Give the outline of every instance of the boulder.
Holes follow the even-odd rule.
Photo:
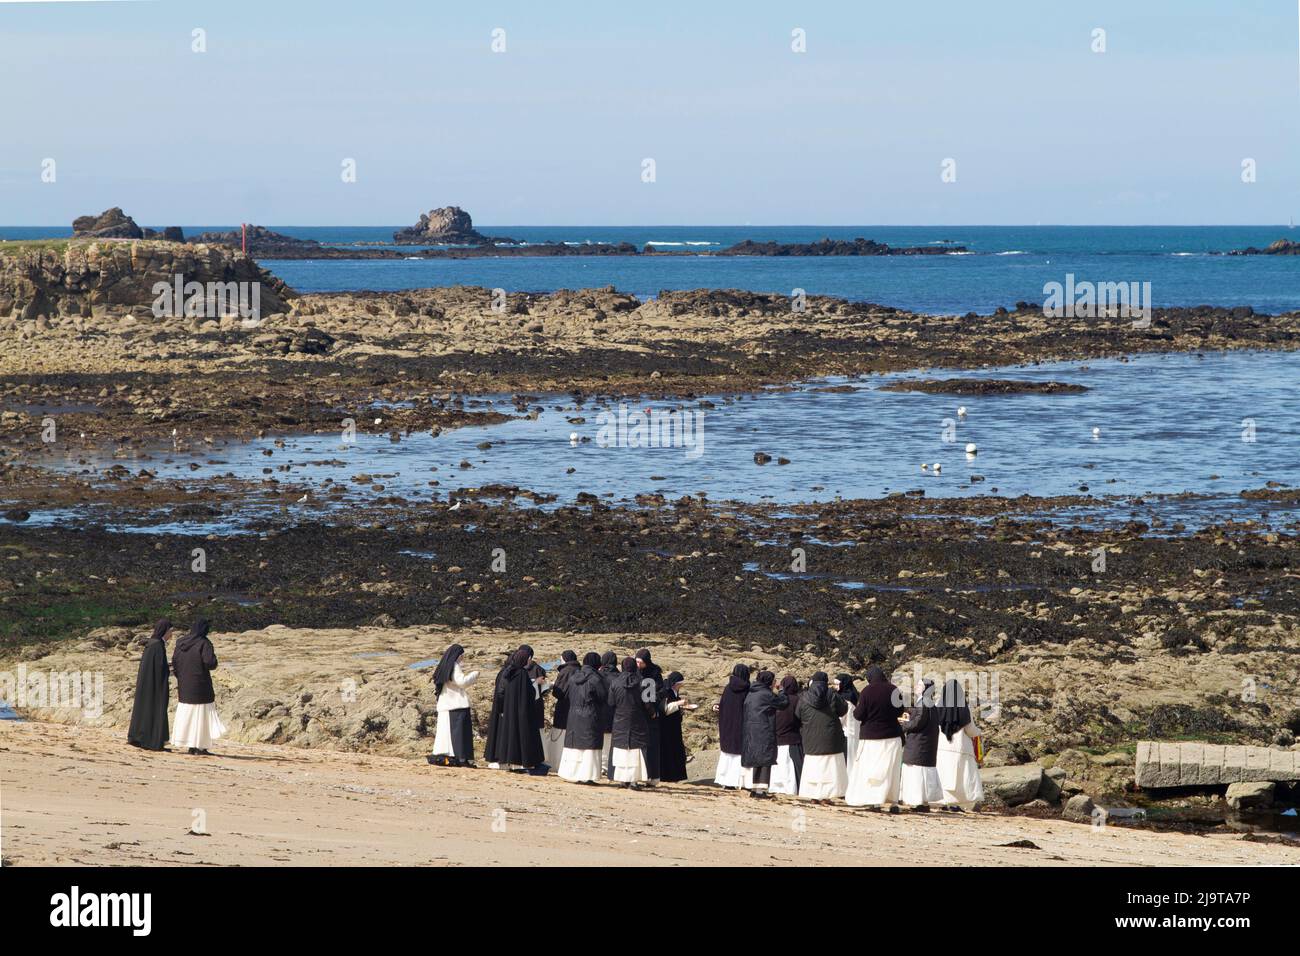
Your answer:
[[[1063,813],[1063,818],[1070,821],[1088,823],[1092,822],[1095,805],[1091,798],[1085,794],[1078,794],[1067,801]]]
[[[1227,788],[1226,795],[1226,800],[1229,807],[1234,810],[1261,809],[1273,806],[1276,789],[1276,784],[1272,782],[1255,781],[1230,784]]]
[[[989,767],[981,768],[981,777],[985,791],[992,794],[1005,804],[1011,806],[1027,803],[1038,796],[1044,777],[1041,766],[1036,763],[1021,766]]]

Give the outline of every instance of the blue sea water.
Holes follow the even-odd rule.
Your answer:
[[[967,254],[919,257],[688,257],[590,256],[448,260],[303,260],[267,262],[269,269],[300,291],[393,290],[460,284],[538,292],[610,285],[647,299],[665,290],[725,287],[789,295],[795,289],[932,313],[989,312],[1017,301],[1043,302],[1045,283],[1064,282],[1068,272],[1081,282],[1150,282],[1153,306],[1248,306],[1271,315],[1300,308],[1300,257],[1232,257],[1218,254],[1248,246],[1262,247],[1279,238],[1300,238],[1286,226],[729,226],[477,226],[482,233],[530,242],[630,242],[639,249],[650,243],[663,250],[708,252],[742,241],[809,242],[822,238],[870,238],[896,246],[966,246]],[[330,244],[390,243],[395,227],[270,227],[277,231]],[[0,240],[70,235],[68,227],[0,227]],[[186,226],[186,234],[232,227]]]

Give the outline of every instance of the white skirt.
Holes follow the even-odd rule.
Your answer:
[[[742,756],[738,754],[731,754],[721,751],[715,775],[714,783],[722,787],[753,789],[753,769],[742,767]]]
[[[942,802],[946,805],[956,805],[969,807],[983,799],[984,794],[978,765],[973,755],[956,751],[940,749],[937,755],[937,769],[942,789]]]
[[[219,716],[214,703],[209,703],[196,705],[183,703],[179,703],[176,710],[173,727],[171,743],[173,747],[182,748],[208,749],[214,741],[225,735],[226,729]]]
[[[591,781],[598,782],[601,776],[603,766],[601,749],[579,750],[564,748],[558,764],[558,774],[561,778],[571,782]]]
[[[643,751],[639,748],[629,750],[615,747],[613,751],[614,773],[614,781],[621,783],[636,783],[648,781],[649,777]]]
[[[775,794],[798,795],[798,785],[794,761],[790,758],[790,745],[778,745],[777,763],[772,767],[770,779],[770,792]]]
[[[863,740],[859,742],[856,756],[849,774],[849,782],[845,797],[846,803],[851,806],[877,806],[898,803],[901,771],[902,741],[896,737],[882,740]]]
[[[553,768],[558,767],[562,758],[564,747],[563,743],[566,730],[553,728],[545,728],[541,732],[544,762]]]
[[[941,803],[943,795],[937,767],[926,767],[903,764],[901,774],[900,801],[910,806],[920,806]]]
[[[850,704],[849,711],[840,719],[847,743],[846,754],[846,771],[851,775],[859,745],[861,723],[853,715],[853,706]]]
[[[845,760],[843,753],[821,755],[805,755],[799,789],[798,796],[805,799],[832,799],[844,796],[848,782]]]

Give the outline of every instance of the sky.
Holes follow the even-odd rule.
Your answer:
[[[1300,27],[1297,0],[940,0],[828,2],[633,0],[453,3],[442,0],[109,0],[105,2],[0,2],[0,225],[53,225],[118,204],[142,224],[404,225],[434,206],[461,205],[482,225],[755,224],[1273,224],[1300,215]],[[1255,182],[1242,182],[1244,160],[1254,160]],[[806,52],[793,50],[795,30],[804,31]],[[355,181],[344,182],[344,161],[355,161]],[[496,30],[504,31],[504,52],[492,50]],[[206,51],[195,52],[194,30],[202,30]],[[654,160],[654,181],[643,181],[646,159]]]

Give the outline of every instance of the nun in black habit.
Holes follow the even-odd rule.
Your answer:
[[[684,711],[696,708],[680,693],[685,681],[680,672],[673,672],[665,679],[661,698],[662,710],[660,737],[660,780],[667,782],[679,782],[687,779],[687,755],[683,739],[682,726]]]
[[[661,747],[661,697],[663,686],[663,673],[660,667],[652,661],[650,650],[643,648],[638,650],[634,656],[642,684],[642,697],[653,705],[649,712],[649,740],[645,749],[647,769],[651,783],[661,779],[660,755]]]
[[[164,618],[157,622],[143,652],[138,672],[132,714],[128,732],[128,743],[139,748],[156,751],[164,750],[169,734],[168,718],[170,671],[167,660],[166,642],[173,631],[171,622]]]
[[[614,781],[629,787],[645,783],[654,784],[648,773],[646,753],[650,738],[650,715],[655,706],[654,701],[647,701],[643,695],[642,680],[635,658],[629,657],[622,661],[622,671],[609,687],[608,702],[614,709],[612,734],[613,746]]]
[[[600,657],[593,652],[585,655],[581,667],[567,679],[564,694],[567,712],[563,751],[558,766],[559,777],[568,781],[579,783],[598,783],[601,774],[603,729],[608,689],[599,669]]]
[[[522,644],[497,675],[485,749],[485,758],[492,765],[519,772],[538,766],[543,762],[540,728],[537,722],[537,688],[527,668],[533,657],[532,647]]]
[[[777,761],[771,773],[770,792],[776,794],[797,795],[804,757],[798,709],[800,684],[794,675],[786,675],[780,682],[781,689],[791,703],[788,707],[776,713],[775,722],[778,749]]]
[[[770,783],[771,769],[777,760],[778,751],[775,726],[775,715],[789,706],[789,700],[783,692],[773,690],[776,675],[765,670],[759,672],[744,701],[742,712],[742,766],[751,772],[753,777],[752,797],[767,797]]]
[[[603,722],[602,726],[603,738],[602,745],[607,778],[613,779],[612,740],[613,708],[606,703],[603,713]],[[618,657],[612,650],[604,653],[601,658],[600,673],[605,685],[605,692],[607,697],[610,684],[618,677]]]
[[[743,738],[743,705],[750,688],[750,668],[744,664],[736,664],[716,708],[719,716],[719,727],[720,755],[715,776],[715,783],[725,788],[737,789],[752,786],[752,773],[747,773],[742,764]]]

